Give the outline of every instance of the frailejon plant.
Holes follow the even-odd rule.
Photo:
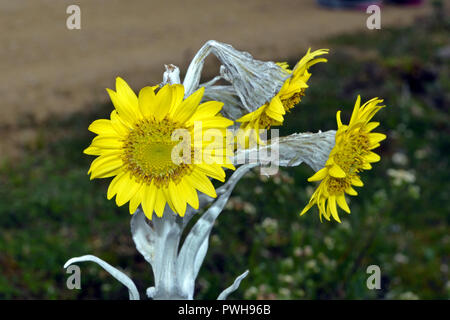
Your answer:
[[[188,68],[182,84],[178,67],[172,65],[166,66],[161,84],[142,88],[137,96],[122,78],[116,78],[116,91],[107,89],[114,107],[109,119],[97,119],[88,128],[97,135],[84,153],[96,156],[88,172],[91,178],[113,178],[108,188],[107,199],[115,198],[118,207],[128,203],[131,220],[131,234],[137,249],[151,265],[156,283],[145,291],[151,299],[193,299],[196,278],[208,250],[209,238],[213,225],[225,206],[237,182],[251,169],[259,166],[262,174],[275,173],[279,166],[291,167],[306,163],[316,172],[308,181],[321,181],[301,215],[317,204],[321,219],[340,221],[337,206],[350,213],[344,194],[357,195],[353,187],[362,187],[360,172],[371,169],[371,163],[379,161],[380,157],[372,151],[387,137],[383,134],[370,132],[380,124],[370,120],[383,107],[379,98],[373,98],[361,106],[359,95],[349,122],[346,126],[337,112],[337,131],[296,133],[278,138],[278,130],[270,130],[271,140],[267,138],[269,128],[282,125],[289,111],[299,103],[308,86],[309,68],[319,62],[328,61],[321,56],[329,52],[325,49],[309,52],[290,70],[287,64],[255,60],[249,53],[241,52],[226,44],[209,40],[197,53]],[[128,288],[130,299],[139,299],[140,295],[134,283],[127,275],[94,255],[87,255],[67,260],[65,267],[77,262],[90,261],[97,263]],[[219,74],[210,81],[200,84],[200,79],[205,59],[209,54],[215,55],[221,63]],[[236,278],[233,284],[218,295],[218,299],[226,299],[228,295],[237,289],[242,279],[248,274],[248,270]],[[186,228],[194,214],[200,216],[180,243]],[[210,179],[220,180],[224,184],[215,189]],[[226,179],[226,170],[231,171]]]

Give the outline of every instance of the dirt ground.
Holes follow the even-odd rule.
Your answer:
[[[164,64],[172,63],[181,67],[182,71],[202,44],[211,39],[229,43],[239,49],[251,52],[255,58],[276,60],[290,58],[302,54],[309,45],[316,49],[319,42],[330,35],[357,30],[368,32],[379,32],[383,30],[367,30],[366,25],[367,14],[362,11],[339,11],[325,9],[317,6],[314,0],[234,0],[222,1],[200,0],[178,1],[143,1],[94,0],[74,1],[38,0],[0,1],[0,70],[2,77],[0,92],[2,98],[0,124],[0,157],[7,155],[16,155],[21,146],[34,137],[33,128],[27,128],[26,119],[32,119],[33,124],[92,107],[107,100],[106,87],[113,88],[116,75],[122,76],[136,89],[145,85],[161,82]],[[381,13],[382,28],[386,26],[411,23],[415,17],[430,11],[429,5],[418,7],[400,7],[384,6]],[[81,9],[81,30],[67,30],[66,25],[66,7],[71,4],[78,4]]]

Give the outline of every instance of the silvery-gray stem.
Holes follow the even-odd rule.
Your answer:
[[[180,72],[178,67],[172,64],[168,64],[170,65],[165,65],[165,70],[166,70],[163,75],[163,82],[159,85],[163,86],[166,84],[180,84]]]
[[[213,40],[209,40],[199,50],[192,60],[189,66],[184,79],[185,93],[186,97],[193,93],[199,86],[201,74],[206,57],[211,53],[215,55],[221,63],[220,73],[220,77],[230,82],[233,86],[237,96],[239,97],[242,103],[241,107],[243,113],[248,113],[254,111],[271,99],[280,89],[284,82],[290,75],[281,67],[271,61],[262,61],[254,59],[250,53],[237,50],[230,45]],[[206,85],[210,86],[210,82]]]
[[[139,293],[134,283],[126,274],[99,258],[95,256],[91,255],[83,255],[85,256],[70,258],[64,265],[64,269],[75,263],[88,261],[97,263],[99,265],[116,279],[128,288],[129,292],[129,300],[139,300],[140,298]]]
[[[218,199],[200,197],[200,203],[203,207],[212,202],[211,206],[205,211],[187,235],[182,247],[178,253],[180,238],[185,227],[196,210],[189,208],[183,218],[176,215],[167,206],[162,218],[155,217],[149,222],[140,208],[134,214],[131,221],[131,229],[136,248],[152,266],[155,279],[155,286],[147,289],[147,295],[154,299],[193,299],[196,278],[207,252],[210,233],[215,221],[225,206],[233,189],[242,176],[258,164],[247,164],[237,169],[223,186],[217,190]],[[235,290],[244,276],[240,276],[239,281],[232,286],[234,290],[228,288],[227,295]]]

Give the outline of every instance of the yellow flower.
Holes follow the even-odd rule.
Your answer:
[[[296,64],[293,70],[289,70],[287,63],[278,63],[278,65],[286,71],[290,75],[284,82],[278,93],[269,101],[254,111],[236,120],[237,122],[241,122],[241,129],[244,135],[251,138],[258,143],[262,143],[258,133],[258,129],[268,129],[272,126],[278,126],[283,124],[285,114],[291,110],[294,106],[300,102],[306,88],[308,87],[307,82],[311,75],[308,71],[309,67],[317,63],[328,61],[324,58],[315,58],[318,56],[328,53],[328,49],[320,49],[310,53],[310,48],[305,56]]]
[[[184,156],[185,161],[173,162],[172,157],[172,150],[181,142],[172,140],[172,135],[176,129],[183,129],[192,137],[202,137],[206,130],[213,128],[223,132],[234,122],[219,115],[223,102],[211,101],[200,104],[204,91],[203,87],[184,100],[184,87],[180,85],[165,85],[155,94],[156,87],[144,87],[139,93],[138,97],[123,79],[116,78],[116,91],[107,89],[115,108],[111,114],[110,119],[98,119],[89,126],[89,130],[97,134],[88,148],[83,151],[87,154],[99,156],[92,162],[88,173],[91,179],[113,177],[108,189],[107,198],[111,200],[116,194],[116,204],[121,206],[129,201],[129,210],[132,215],[140,204],[150,220],[154,210],[158,217],[162,217],[166,203],[180,216],[184,216],[187,204],[198,210],[199,203],[197,190],[215,198],[217,194],[208,176],[224,182],[225,174],[222,167],[234,168],[230,162],[223,161],[225,152],[223,143],[213,144],[207,141],[200,140],[200,145],[194,138],[189,142],[192,147],[190,154]],[[198,161],[197,150],[204,156]]]
[[[303,210],[300,215],[306,213],[315,203],[319,209],[321,220],[323,215],[329,221],[331,215],[336,221],[340,222],[337,209],[337,205],[348,213],[351,213],[345,198],[345,193],[353,196],[358,194],[351,186],[362,187],[363,183],[360,178],[359,173],[363,171],[372,169],[371,163],[380,161],[380,156],[371,151],[380,145],[379,142],[385,139],[386,135],[379,133],[370,132],[380,124],[377,122],[370,122],[373,116],[384,106],[378,104],[384,101],[377,98],[373,98],[360,107],[360,98],[358,95],[350,121],[348,125],[343,125],[340,116],[340,111],[337,112],[337,120],[338,128],[335,138],[335,144],[324,167],[308,179],[308,181],[321,181],[318,187],[313,194],[308,204]]]

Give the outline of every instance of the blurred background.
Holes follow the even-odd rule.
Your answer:
[[[283,170],[268,179],[256,171],[241,180],[213,232],[209,251],[197,282],[197,298],[212,299],[248,267],[250,274],[230,298],[261,299],[450,299],[449,171],[450,41],[449,1],[316,1],[312,0],[184,1],[92,1],[18,0],[0,2],[0,70],[3,77],[1,82],[0,153],[0,299],[128,299],[127,291],[96,264],[82,264],[82,290],[67,290],[63,264],[68,258],[91,253],[122,269],[134,279],[141,293],[154,282],[150,267],[136,251],[130,235],[128,209],[105,199],[109,179],[90,182],[87,173],[91,158],[81,153],[93,137],[86,129],[94,119],[107,117],[112,109],[104,88],[114,88],[115,76],[122,76],[137,92],[142,86],[160,83],[165,64],[174,63],[184,71],[195,53],[206,40],[213,39],[232,44],[236,49],[249,51],[256,59],[295,62],[309,49],[330,48],[329,63],[314,66],[306,95],[300,105],[290,114],[281,130],[282,135],[298,132],[336,129],[335,114],[339,108],[347,120],[358,93],[365,100],[376,96],[384,98],[387,106],[376,117],[388,138],[379,149],[383,160],[362,176],[365,185],[351,201],[352,214],[341,216],[343,223],[320,223],[316,209],[299,217],[315,186],[305,181],[313,172],[307,165]],[[368,2],[381,4],[381,30],[369,30],[366,26]],[[81,7],[81,30],[68,30],[66,7],[75,3]],[[366,285],[368,265],[379,265],[382,277],[381,290],[369,290]],[[210,58],[205,69],[205,79],[218,72],[217,62]]]

